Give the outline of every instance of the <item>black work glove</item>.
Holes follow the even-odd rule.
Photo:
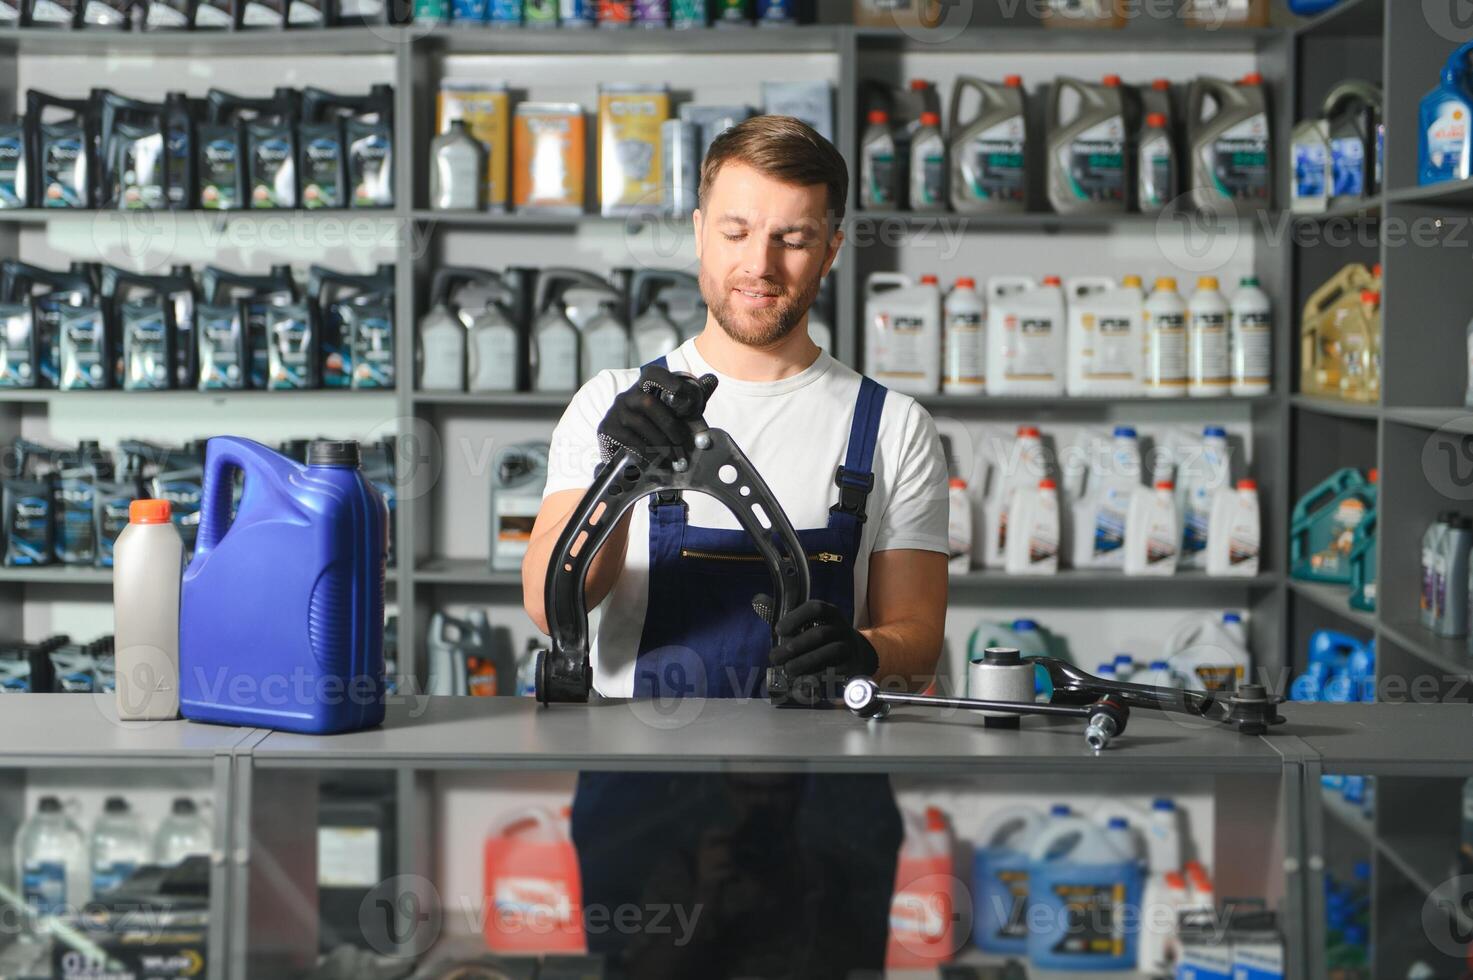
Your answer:
[[[821,600],[808,600],[777,621],[778,645],[772,649],[769,660],[772,665],[784,667],[790,678],[822,674],[831,668],[843,681],[858,675],[872,676],[879,667],[878,655],[870,641],[853,626],[851,618],[835,605]]]
[[[699,417],[718,380],[712,374],[698,379],[686,374],[677,374],[659,366],[646,365],[633,386],[618,395],[597,429],[601,461],[607,464],[628,448],[647,463],[652,462],[685,460],[694,447],[694,436],[686,420]]]

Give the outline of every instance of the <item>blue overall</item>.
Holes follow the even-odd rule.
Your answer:
[[[901,824],[887,775],[768,775],[581,772],[572,811],[572,834],[579,855],[589,951],[605,953],[615,977],[847,977],[851,970],[882,969]],[[760,698],[771,644],[770,628],[751,607],[755,594],[776,592],[769,571],[744,530],[692,527],[678,490],[650,497],[648,606],[635,667],[634,697]],[[810,594],[854,615],[854,567],[858,558],[876,439],[886,389],[864,377],[858,394],[844,464],[835,472],[840,495],[824,528],[797,530],[812,573]],[[697,940],[596,927],[612,921],[615,908],[698,907],[703,920]],[[724,848],[734,878],[714,890],[702,856]]]

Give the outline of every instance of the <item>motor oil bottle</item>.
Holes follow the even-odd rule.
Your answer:
[[[1247,276],[1242,278],[1231,302],[1231,355],[1232,359],[1230,389],[1234,396],[1248,397],[1268,394],[1271,389],[1273,316],[1272,301],[1261,288],[1257,277]]]
[[[994,276],[988,280],[987,314],[986,388],[990,395],[1058,395],[1064,393],[1067,355],[1067,325],[1062,281],[1056,276],[1047,276],[1040,282],[1021,276]]]
[[[1156,114],[1164,116],[1166,121],[1162,127],[1172,139],[1173,145],[1177,112],[1173,103],[1171,81],[1166,78],[1155,78],[1150,85],[1137,89],[1141,120],[1148,120],[1151,115]]]
[[[1473,91],[1469,85],[1469,56],[1473,51],[1473,42],[1468,42],[1453,52],[1442,71],[1438,86],[1422,98],[1419,109],[1419,184],[1425,185],[1448,181],[1466,180],[1473,176],[1473,138],[1470,134],[1470,118],[1473,114]]]
[[[1231,387],[1230,351],[1230,324],[1231,310],[1221,291],[1217,277],[1205,276],[1198,280],[1198,287],[1189,304],[1189,326],[1188,330],[1189,362],[1187,393],[1189,397],[1211,397],[1229,394]]]
[[[678,326],[682,343],[699,335],[705,327],[707,319],[707,307],[698,288],[672,287],[663,291],[662,295],[671,318]],[[825,311],[832,310],[832,290],[820,289],[819,303]],[[815,333],[815,343],[819,335],[814,329],[813,314],[810,310],[810,331]],[[832,331],[829,337],[832,350]]]
[[[1181,532],[1173,482],[1158,480],[1153,491],[1138,487],[1132,498],[1126,525],[1126,541],[1123,567],[1126,575],[1173,575],[1176,571],[1180,553]]]
[[[180,355],[179,346],[193,341],[193,278],[187,266],[177,267],[167,276],[142,275],[108,265],[103,271],[101,287],[102,301],[110,334],[117,339],[118,373],[125,390],[161,390],[175,387],[182,377],[192,377],[193,359]],[[182,314],[186,318],[182,329],[178,318]]]
[[[38,346],[39,335],[35,328],[36,314],[33,308],[34,302],[29,296],[17,302],[0,302],[0,388],[35,388],[39,383],[40,352]]]
[[[438,610],[431,617],[427,642],[429,661],[428,693],[432,695],[457,696],[494,696],[497,692],[498,677],[488,657],[482,655],[489,646],[489,637],[482,636],[476,624],[465,618],[455,617]]]
[[[1379,368],[1378,357],[1381,327],[1380,310],[1381,295],[1373,289],[1361,290],[1359,307],[1351,307],[1339,324],[1341,363],[1339,383],[1339,396],[1347,400],[1367,402],[1379,401]]]
[[[1066,284],[1068,321],[1066,393],[1071,396],[1106,395],[1135,395],[1141,391],[1141,354],[1144,343],[1144,297],[1139,276],[1128,276],[1118,285],[1107,277],[1072,277]]]
[[[1376,488],[1358,469],[1345,468],[1335,472],[1300,498],[1291,515],[1290,540],[1290,571],[1294,577],[1334,584],[1349,584],[1349,556],[1357,526],[1375,508]]]
[[[266,316],[267,306],[291,304],[298,302],[298,292],[290,265],[273,265],[268,275],[244,275],[209,266],[201,273],[200,289],[212,315],[232,300],[244,301],[235,307],[235,315],[243,320],[242,329],[247,356],[239,368],[246,382],[243,386],[263,390],[267,387],[271,341]],[[205,364],[205,349],[202,345],[200,359],[202,372]]]
[[[97,184],[93,148],[95,142],[90,99],[62,99],[31,88],[26,94],[26,141],[32,152],[35,165],[31,174],[30,201],[41,208],[89,208],[93,206]],[[68,114],[62,118],[45,119],[50,109]]]
[[[295,111],[295,91],[279,87],[272,96],[261,98],[242,97],[217,89],[210,89],[205,100],[205,119],[196,125],[198,191],[199,207],[209,210],[233,210],[250,206],[252,187],[250,182],[251,164],[244,127],[246,119],[292,119]]]
[[[1122,0],[1047,0],[1042,17],[1045,28],[1090,28],[1119,29],[1126,25],[1126,17]]]
[[[165,135],[165,185],[168,207],[175,209],[192,209],[198,207],[196,160],[196,106],[184,92],[166,92],[163,108]]]
[[[447,130],[432,140],[430,171],[430,207],[435,210],[482,210],[486,207],[484,176],[487,167],[485,147],[468,132],[465,119],[450,120]]]
[[[60,378],[62,312],[69,308],[97,310],[97,284],[92,263],[75,263],[65,272],[54,271],[7,258],[0,266],[0,298],[10,304],[19,304],[29,298],[31,340],[36,352],[35,373],[38,387],[56,388]]]
[[[1130,426],[1116,426],[1109,441],[1098,438],[1090,446],[1087,483],[1073,504],[1073,566],[1078,569],[1122,567],[1127,542],[1128,523],[1133,499],[1142,487],[1143,463],[1137,430]]]
[[[15,209],[27,207],[32,199],[29,177],[29,144],[27,138],[27,127],[23,118],[16,118],[9,121],[0,122],[0,209]]]
[[[909,206],[912,211],[941,211],[946,209],[947,201],[945,182],[947,169],[946,144],[941,133],[939,113],[925,112],[920,115],[920,126],[913,135],[909,153]]]
[[[1473,519],[1459,513],[1449,521],[1434,562],[1435,611],[1432,629],[1435,634],[1442,637],[1461,637],[1467,635],[1469,622],[1468,601],[1469,548],[1473,548]]]
[[[130,506],[133,501],[144,496],[139,479],[141,462],[136,454],[128,451],[129,442],[119,446],[122,462],[115,476],[110,469],[105,476],[100,474],[93,484],[93,532],[95,544],[95,565],[100,568],[111,568],[114,564],[116,542],[129,521]]]
[[[986,568],[1001,569],[1005,564],[1011,501],[1017,489],[1036,487],[1041,480],[1051,476],[1041,433],[1037,427],[1025,425],[1018,427],[1013,443],[1005,451],[1000,447],[984,510],[985,535],[983,544],[982,563]]]
[[[877,272],[867,277],[865,289],[864,361],[867,373],[891,389],[912,395],[933,394],[941,389],[941,297],[937,284],[914,281],[902,273]]]
[[[391,322],[395,272],[393,264],[381,264],[370,274],[345,273],[314,264],[309,266],[306,294],[316,326],[321,353],[321,381],[324,388],[351,388],[359,361],[355,354],[355,325],[352,321],[362,316],[387,316]],[[369,375],[381,374],[381,367],[364,370]]]
[[[1340,83],[1326,98],[1323,114],[1328,124],[1332,179],[1331,196],[1335,202],[1359,200],[1379,191],[1376,178],[1382,120],[1383,102],[1381,89],[1372,83],[1356,80]]]
[[[291,116],[257,117],[244,125],[245,140],[246,180],[249,207],[257,209],[296,208],[299,200],[296,163],[297,145],[295,121]]]
[[[1225,429],[1214,424],[1203,428],[1200,440],[1184,449],[1176,474],[1177,501],[1183,528],[1179,566],[1189,569],[1204,568],[1207,562],[1213,508],[1216,497],[1231,486],[1231,453]]]
[[[527,384],[526,371],[528,359],[525,311],[530,304],[530,284],[535,271],[512,268],[501,274],[499,284],[492,287],[478,308],[463,308],[461,315],[468,327],[467,388],[472,391],[508,391],[523,390]]]
[[[1259,73],[1251,73],[1236,83],[1206,76],[1197,78],[1190,87],[1188,119],[1191,166],[1191,190],[1195,204],[1203,209],[1225,202],[1240,206],[1265,207],[1271,203],[1273,184],[1271,136],[1263,78]]]
[[[889,115],[884,110],[876,109],[868,113],[868,127],[862,136],[860,148],[861,167],[860,206],[866,210],[896,208],[899,172],[896,143],[891,131]]]
[[[569,318],[581,331],[580,356],[580,378],[586,380],[605,370],[621,370],[631,366],[631,338],[621,312],[626,303],[619,292],[608,287],[598,289],[570,288],[564,294]]]
[[[175,107],[128,98],[104,89],[94,89],[91,98],[98,118],[99,162],[99,205],[104,208],[128,210],[158,210],[171,206],[170,181],[171,171],[169,125],[166,120],[176,111]]]
[[[543,270],[537,280],[536,317],[532,330],[533,391],[575,391],[580,383],[580,371],[582,335],[578,327],[570,317],[564,295],[570,289],[581,285],[608,290],[608,285],[603,280],[582,270],[557,267]]]
[[[112,333],[108,329],[101,307],[96,305],[74,306],[68,305],[60,308],[58,337],[59,353],[59,374],[57,386],[59,390],[101,390],[114,387],[115,375],[115,357]]]
[[[944,306],[944,317],[942,394],[951,395],[977,395],[985,392],[986,305],[976,290],[975,279],[961,276],[947,295]]]
[[[1056,481],[1046,478],[1032,491],[1017,489],[1009,506],[1010,533],[1008,539],[1005,568],[1009,575],[1056,574],[1059,566],[1060,534],[1059,505]]]
[[[55,555],[55,503],[56,481],[55,463],[60,451],[25,440],[16,440],[7,451],[8,476],[0,486],[4,513],[5,565],[12,567],[53,564]]]
[[[182,583],[179,636],[181,713],[193,721],[254,725],[317,735],[355,730],[380,724],[384,715],[383,604],[388,515],[383,500],[361,473],[358,443],[314,441],[305,467],[249,440],[218,436],[207,443],[203,504],[195,554]],[[300,674],[309,682],[283,697],[262,680]],[[232,477],[240,471],[245,489],[233,519],[230,515]],[[222,675],[248,679],[249,683],[206,684]],[[320,691],[336,689],[339,696],[322,698]]]
[[[267,390],[309,390],[321,387],[321,363],[314,318],[307,302],[295,302],[284,304],[269,304],[264,307],[265,329],[268,342]]]
[[[200,514],[203,497],[204,467],[204,448],[202,443],[192,442],[182,447],[162,450],[155,446],[145,458],[157,460],[152,476],[146,480],[146,489],[149,495],[169,502],[173,522],[185,544],[186,556],[192,555],[200,522]]]
[[[506,447],[496,456],[491,491],[491,566],[493,570],[514,571],[520,569],[540,506],[547,478],[549,444],[544,441],[531,441]]]
[[[1424,532],[1421,545],[1420,566],[1421,586],[1419,598],[1419,622],[1425,628],[1432,629],[1436,621],[1436,565],[1438,556],[1442,550],[1442,542],[1453,520],[1457,515],[1455,511],[1445,511],[1440,513]]]
[[[452,298],[462,283],[496,276],[488,270],[447,268],[436,269],[430,285],[430,310],[419,323],[418,348],[416,359],[418,374],[417,385],[420,391],[464,391],[466,364],[466,324],[461,320],[459,306],[452,306]]]
[[[948,146],[950,199],[953,210],[964,213],[1025,211],[1027,204],[1027,120],[1021,75],[1009,75],[999,84],[967,76],[959,76],[954,80],[948,118],[953,122]],[[963,97],[969,89],[980,96],[976,114],[964,121],[960,113]]]
[[[1334,177],[1331,161],[1329,122],[1322,116],[1301,121],[1294,129],[1290,143],[1291,181],[1291,211],[1302,214],[1319,214],[1328,210],[1334,186]]]
[[[250,354],[247,323],[250,316],[250,303],[246,300],[228,300],[222,304],[200,303],[196,308],[196,328],[199,372],[197,386],[200,391],[245,389],[249,384]]]
[[[1176,174],[1178,168],[1166,116],[1160,113],[1151,113],[1146,118],[1146,124],[1137,149],[1136,173],[1138,178],[1136,191],[1137,209],[1144,214],[1159,214],[1177,197]]]
[[[111,461],[95,441],[83,441],[77,450],[58,455],[55,506],[55,558],[60,564],[90,566],[96,561],[97,545],[94,511],[98,482],[112,476]]]
[[[1359,296],[1364,289],[1375,288],[1375,278],[1371,270],[1357,262],[1348,265],[1313,293],[1305,305],[1301,319],[1300,391],[1309,394],[1338,395],[1343,362],[1340,330],[1348,314],[1359,305]]]
[[[1029,844],[1029,906],[1031,919],[1047,924],[1040,928],[1028,928],[1026,947],[1029,960],[1037,969],[1066,971],[1131,969],[1136,962],[1139,930],[1121,925],[1130,916],[1126,910],[1139,907],[1143,876],[1142,865],[1136,854],[1122,853],[1110,840],[1104,828],[1082,817],[1064,816],[1051,819]],[[1099,923],[1090,927],[1091,942],[1079,942],[1078,927],[1069,924],[1082,922]]]
[[[386,85],[375,85],[368,96],[346,96],[313,87],[304,88],[301,96],[300,121],[297,128],[298,169],[303,208],[342,208],[349,206],[350,190],[359,184],[350,177],[347,125],[350,120],[381,122],[392,115],[392,90]],[[388,139],[386,122],[382,136]]]
[[[1048,200],[1055,211],[1059,214],[1120,212],[1126,210],[1133,168],[1127,148],[1125,113],[1119,76],[1108,74],[1100,85],[1062,76],[1055,81],[1048,106]],[[1075,106],[1071,114],[1065,116],[1065,98],[1072,94]]]
[[[1187,395],[1188,379],[1188,306],[1179,294],[1176,278],[1163,277],[1157,279],[1144,308],[1144,345],[1143,384],[1145,393],[1151,397],[1181,397]]]
[[[676,349],[681,343],[680,329],[670,315],[663,301],[663,293],[666,289],[679,287],[698,288],[695,278],[688,274],[670,270],[641,269],[635,274],[630,287],[631,306],[630,310],[635,364],[643,365]],[[810,310],[810,329],[812,325],[813,314]]]

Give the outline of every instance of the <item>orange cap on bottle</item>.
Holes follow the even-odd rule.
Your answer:
[[[135,524],[165,524],[170,522],[171,516],[171,505],[168,500],[156,499],[139,499],[131,502],[129,509],[129,522]]]

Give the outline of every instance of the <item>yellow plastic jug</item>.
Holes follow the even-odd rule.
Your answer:
[[[1353,307],[1337,307],[1346,311],[1339,328],[1342,365],[1340,375],[1340,395],[1349,401],[1372,402],[1379,400],[1379,361],[1381,328],[1380,293],[1368,288],[1360,291],[1358,304]]]
[[[1360,291],[1376,287],[1376,282],[1370,269],[1359,263],[1351,263],[1331,278],[1312,295],[1304,307],[1301,323],[1300,393],[1339,396],[1343,356],[1339,331],[1347,313],[1360,307]]]

